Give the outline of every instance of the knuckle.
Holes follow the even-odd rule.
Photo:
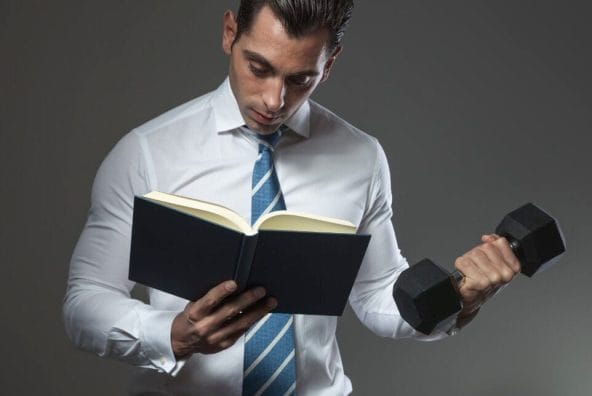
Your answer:
[[[217,301],[214,297],[210,296],[206,296],[203,300],[203,305],[206,309],[210,309],[214,307],[216,305],[216,301]]]
[[[194,327],[194,334],[201,338],[206,338],[209,332],[209,330],[208,326],[202,323],[196,323]]]
[[[232,318],[238,315],[240,311],[239,311],[238,307],[232,306],[233,307],[229,307],[226,312],[226,317],[231,318]]]
[[[455,267],[459,269],[461,269],[466,268],[467,264],[467,259],[465,255],[458,257],[455,261]]]
[[[488,289],[490,286],[490,281],[485,277],[481,277],[475,282],[478,289],[482,291]]]
[[[219,345],[222,349],[226,349],[230,347],[232,345],[226,340],[222,341],[221,341]]]
[[[206,337],[205,336],[205,341],[208,345],[213,346],[218,345],[220,340],[219,341],[219,337],[215,335],[210,335]]]
[[[484,254],[485,253],[493,254],[497,252],[497,249],[493,242],[489,243],[487,243],[481,246],[481,250]]]
[[[504,269],[501,276],[502,280],[506,283],[511,281],[513,278],[515,274],[512,270],[508,268],[509,269]]]
[[[501,274],[497,272],[493,272],[490,276],[490,283],[493,284],[498,284],[502,283],[503,278]]]
[[[227,339],[220,342],[220,347],[224,349],[226,349],[234,345],[235,341],[236,340],[234,340]]]

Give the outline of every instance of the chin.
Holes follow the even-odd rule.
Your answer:
[[[282,124],[274,125],[269,125],[261,124],[251,120],[250,122],[247,122],[247,126],[252,130],[258,133],[263,134],[271,134],[275,132],[280,126]]]

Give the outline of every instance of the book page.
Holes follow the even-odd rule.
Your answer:
[[[260,230],[293,231],[316,232],[351,234],[356,234],[356,227],[351,223],[343,220],[308,214],[290,212],[286,211],[275,211],[261,217],[255,224],[253,228]]]
[[[153,191],[143,196],[146,198],[170,208],[178,210],[182,212],[205,220],[249,235],[253,235],[254,231],[244,219],[235,212],[222,206],[194,199],[171,194],[164,193],[157,191]]]

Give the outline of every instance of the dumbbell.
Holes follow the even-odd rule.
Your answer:
[[[393,296],[402,318],[418,331],[427,334],[451,328],[459,312],[462,308],[456,285],[464,276],[457,270],[451,274],[428,259],[424,259],[401,273],[393,288]],[[554,218],[533,204],[527,203],[504,217],[494,232],[508,240],[510,247],[521,263],[521,272],[529,277],[550,267],[565,250],[565,243],[560,228]]]

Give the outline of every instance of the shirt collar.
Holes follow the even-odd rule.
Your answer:
[[[244,125],[244,120],[242,116],[236,99],[232,91],[228,77],[227,77],[214,93],[212,101],[216,125],[216,129],[218,133],[230,131],[239,128]],[[292,131],[305,138],[309,137],[310,131],[310,105],[307,99],[300,107],[285,123]]]

